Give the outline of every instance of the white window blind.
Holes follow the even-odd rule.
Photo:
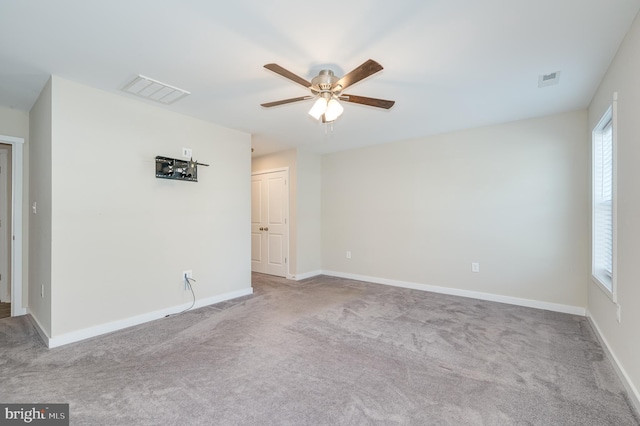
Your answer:
[[[595,129],[593,136],[593,163],[594,167],[593,176],[593,275],[608,291],[613,291],[612,283],[613,271],[613,179],[614,175],[613,164],[613,122],[610,110],[603,118],[600,125]]]

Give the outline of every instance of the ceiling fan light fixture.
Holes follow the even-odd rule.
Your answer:
[[[344,107],[334,98],[327,103],[327,107],[325,113],[325,120],[328,122],[336,120],[340,116],[344,110]]]
[[[274,63],[264,65],[265,68],[288,79],[310,91],[312,96],[302,96],[273,102],[261,103],[261,107],[273,107],[294,102],[315,99],[313,107],[309,111],[309,115],[315,119],[327,123],[335,121],[342,113],[344,109],[338,100],[385,109],[389,109],[394,105],[395,101],[352,95],[343,94],[343,90],[358,82],[375,74],[383,69],[382,65],[370,59],[340,78],[336,77],[333,71],[326,69],[321,70],[310,82]]]
[[[323,97],[319,97],[315,102],[312,108],[310,109],[309,113],[314,119],[319,120],[323,114],[324,114],[327,109],[328,105],[327,100]]]

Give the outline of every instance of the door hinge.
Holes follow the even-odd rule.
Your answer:
[[[285,265],[287,262],[287,257],[285,257],[284,262],[285,260]]]

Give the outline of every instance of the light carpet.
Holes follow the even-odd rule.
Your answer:
[[[622,387],[586,319],[582,317],[477,300],[322,276],[299,282],[253,274],[254,295],[208,307],[51,350],[46,348],[25,316],[0,320],[0,402],[70,402],[71,425],[617,425],[639,425]]]

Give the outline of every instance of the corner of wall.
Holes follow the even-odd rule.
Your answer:
[[[52,131],[52,79],[48,80],[29,114],[29,155],[28,196],[25,201],[27,205],[25,212],[27,216],[28,231],[28,309],[39,325],[40,330],[47,336],[51,336],[51,157]],[[31,206],[36,203],[37,214],[33,213]]]
[[[613,368],[624,387],[630,402],[635,410],[636,415],[640,415],[640,393],[631,380],[629,376],[613,351],[607,340],[602,333],[595,319],[587,308],[586,316],[593,330],[595,335],[602,347]]]
[[[640,132],[640,122],[637,118],[640,113],[640,94],[637,77],[640,73],[640,16],[638,13],[590,102],[588,113],[588,136],[585,144],[591,145],[591,132],[607,109],[613,105],[613,96],[617,92],[616,113],[617,118],[614,122],[614,170],[615,198],[625,201],[614,203],[614,271],[617,300],[616,304],[589,279],[586,284],[589,292],[587,307],[590,320],[614,364],[615,368],[638,409],[640,378],[640,363],[637,325],[640,321],[640,288],[637,284],[640,273],[640,265],[633,256],[640,250],[640,220],[637,215],[640,205],[640,195],[636,188],[640,173],[637,166],[640,161],[640,147],[637,143],[637,136]],[[589,260],[588,271],[592,267]]]

